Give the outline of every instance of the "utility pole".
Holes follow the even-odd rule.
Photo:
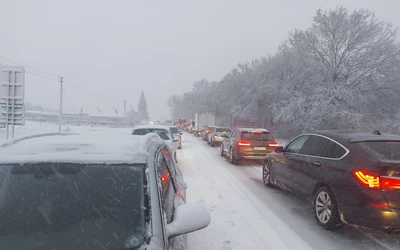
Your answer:
[[[62,122],[63,106],[63,77],[60,77],[60,99],[59,116],[59,132],[61,132],[62,128]]]
[[[123,100],[124,108],[124,122],[126,125],[127,121],[127,110],[126,112],[127,101],[125,100]]]

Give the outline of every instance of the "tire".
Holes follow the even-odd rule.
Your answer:
[[[273,186],[271,182],[271,174],[270,176],[271,170],[270,163],[268,161],[264,161],[266,162],[263,165],[263,173],[262,171],[263,175],[262,176],[264,185],[269,186]]]
[[[220,154],[223,158],[225,156],[224,149],[223,150],[223,146],[221,143],[220,150]]]
[[[210,146],[213,147],[216,145],[214,143],[211,139],[210,144]]]
[[[229,162],[233,164],[237,163],[236,162],[234,157],[234,153],[233,148],[230,148],[229,153]]]
[[[176,151],[174,154],[175,162],[178,163],[177,156],[176,155]]]
[[[313,204],[314,208],[314,212],[315,218],[320,226],[325,229],[328,230],[334,229],[342,224],[341,222],[337,203],[333,193],[327,186],[321,186],[315,194]]]

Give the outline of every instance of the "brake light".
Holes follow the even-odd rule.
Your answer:
[[[240,146],[250,146],[251,145],[250,142],[245,142],[241,141],[237,144]]]
[[[264,132],[262,131],[261,131],[257,130],[259,131],[256,130],[251,132],[254,134],[261,134]]]
[[[166,182],[167,181],[169,177],[169,173],[167,173],[163,175],[161,179],[163,181],[161,182]]]
[[[357,180],[365,187],[373,189],[379,189],[380,187],[380,180],[379,175],[377,172],[361,170],[354,171],[354,173]]]
[[[271,147],[277,147],[280,145],[276,142],[274,141],[268,144],[270,148]]]
[[[394,179],[389,178],[381,177],[381,182],[380,180],[381,185],[381,188],[384,190],[400,189],[400,180]]]

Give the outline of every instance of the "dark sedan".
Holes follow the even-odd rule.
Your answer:
[[[263,180],[265,185],[276,185],[293,193],[302,199],[306,200],[312,204],[317,222],[325,229],[332,229],[343,223],[354,224],[370,227],[387,229],[391,232],[400,233],[400,136],[387,134],[382,134],[378,131],[370,132],[338,131],[322,131],[317,133],[304,134],[297,137],[284,147],[279,147],[265,158],[263,169]]]

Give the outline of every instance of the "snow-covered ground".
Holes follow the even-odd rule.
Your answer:
[[[316,223],[310,206],[300,201],[288,193],[277,188],[268,188],[263,185],[261,177],[261,167],[253,163],[241,165],[233,165],[219,155],[219,149],[210,147],[201,139],[187,133],[183,135],[183,149],[178,151],[179,165],[188,184],[187,197],[189,203],[204,203],[211,213],[212,220],[209,227],[189,235],[190,250],[210,250],[285,249],[322,249],[326,250],[335,249],[400,249],[400,236],[386,234],[371,230],[346,226],[339,230],[331,232],[323,230]],[[20,137],[39,133],[58,132],[58,126],[54,124],[28,122],[25,127],[16,127],[16,136]],[[63,129],[71,132],[92,133],[129,134],[132,129],[128,128],[80,127],[67,126]],[[5,141],[5,130],[0,128],[0,142]]]

